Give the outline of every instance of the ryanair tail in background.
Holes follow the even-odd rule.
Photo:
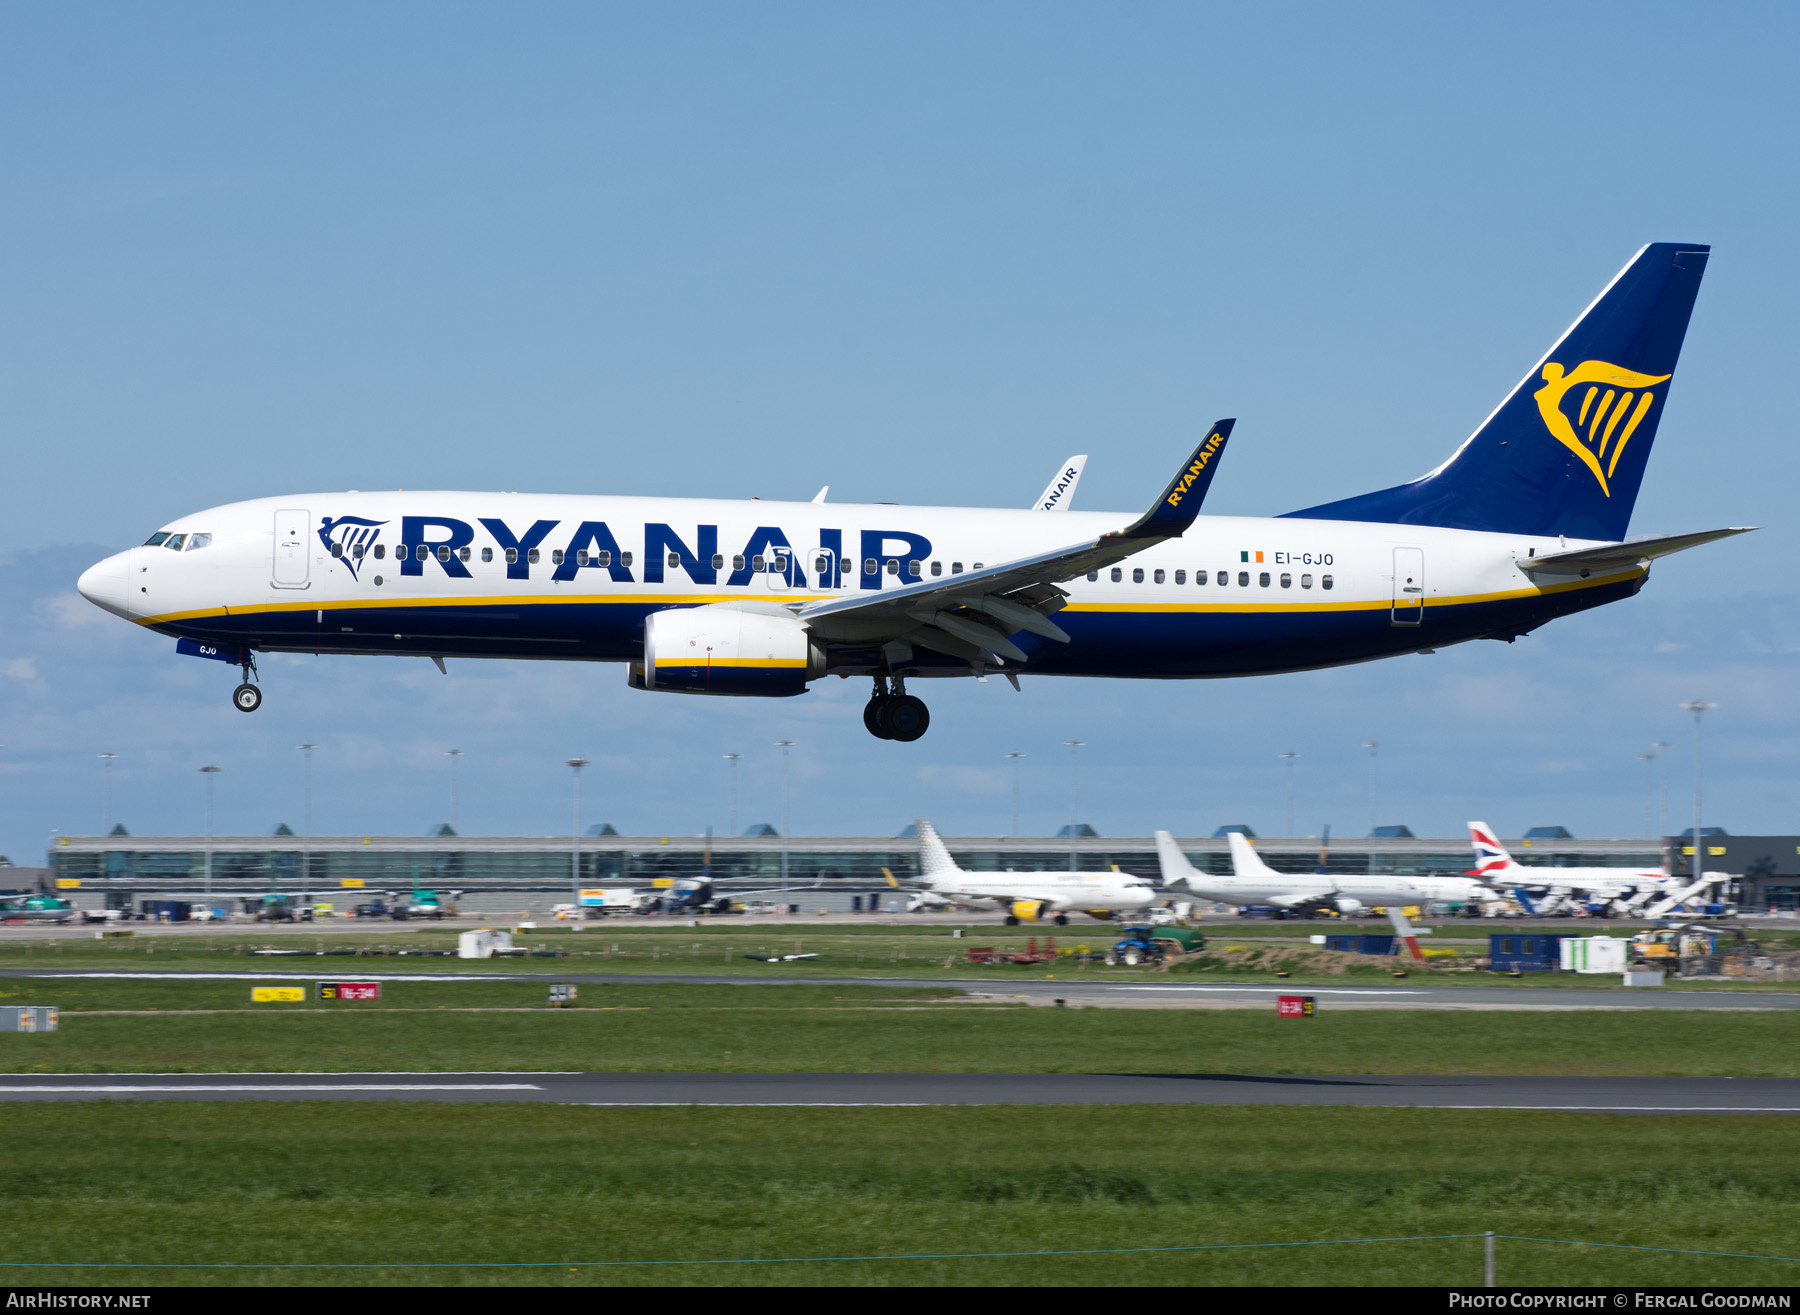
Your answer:
[[[1415,482],[1289,514],[1294,517],[1396,523],[1611,541],[1624,540],[1710,249],[1700,244],[1653,243],[1637,254],[1449,461]]]

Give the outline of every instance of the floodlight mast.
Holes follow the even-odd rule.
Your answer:
[[[581,813],[580,770],[590,763],[587,759],[577,756],[566,760],[565,764],[572,769],[573,777],[571,876],[571,899],[576,908],[580,908],[580,829]]]

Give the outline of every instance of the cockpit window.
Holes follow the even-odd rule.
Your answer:
[[[148,546],[153,547],[162,545],[170,536],[168,532],[159,531],[151,536],[146,542],[144,546]]]
[[[166,548],[173,551],[181,551],[186,537],[184,534],[172,534],[163,545]]]
[[[209,533],[194,533],[189,536],[186,548],[187,551],[193,551],[211,546],[213,536]]]

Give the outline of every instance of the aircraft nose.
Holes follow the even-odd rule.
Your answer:
[[[128,553],[120,553],[107,558],[87,569],[78,579],[77,588],[84,598],[98,606],[117,615],[127,617],[131,615]]]

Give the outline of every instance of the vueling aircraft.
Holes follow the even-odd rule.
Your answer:
[[[1635,595],[1656,558],[1742,531],[1729,529],[1624,540],[1710,248],[1661,242],[1642,249],[1446,463],[1414,482],[1270,518],[1197,517],[1234,424],[1215,424],[1142,517],[1065,510],[1080,465],[1072,460],[1030,510],[954,508],[809,502],[470,492],[351,492],[284,495],[186,515],[83,573],[78,588],[93,603],[176,640],[178,652],[232,663],[243,673],[232,699],[245,712],[261,706],[255,655],[272,652],[460,658],[520,658],[623,663],[632,688],[698,695],[792,697],[829,676],[873,681],[863,721],[877,737],[910,742],[926,732],[930,714],[907,682],[930,678],[1040,675],[1172,679],[1246,676],[1324,668],[1482,639],[1514,640],[1553,619]]]
[[[1153,883],[1141,877],[1115,871],[970,872],[959,867],[929,821],[920,819],[915,824],[919,841],[920,879],[911,885],[915,891],[915,907],[954,904],[1006,909],[1005,924],[1044,920],[1067,926],[1069,912],[1080,912],[1099,920],[1112,920],[1117,914],[1142,911],[1159,897]],[[891,886],[902,886],[890,873],[883,869]]]

